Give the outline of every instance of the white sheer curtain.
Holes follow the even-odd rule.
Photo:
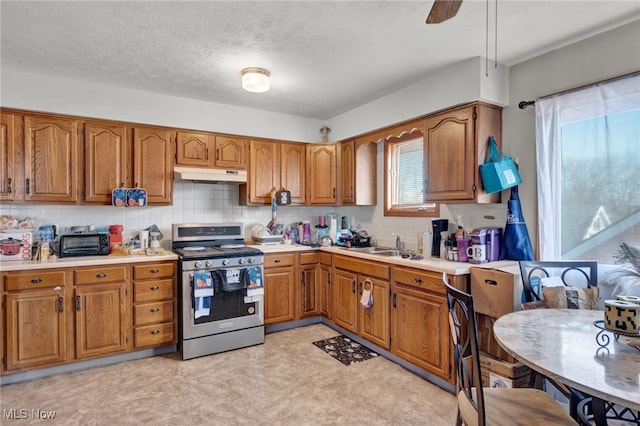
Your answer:
[[[536,99],[536,148],[538,199],[538,217],[540,260],[561,260],[561,150],[562,146],[561,131],[563,124],[586,119],[608,115],[636,108],[640,105],[640,73],[635,75],[605,82],[567,93]],[[606,134],[606,128],[601,134]]]

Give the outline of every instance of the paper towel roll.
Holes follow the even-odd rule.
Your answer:
[[[637,333],[640,328],[640,324],[638,322],[640,315],[640,305],[630,302],[622,300],[604,300],[605,326],[607,329],[629,333]]]
[[[337,242],[337,218],[333,217],[330,219],[329,230],[329,235],[332,240],[332,241]]]
[[[640,304],[640,297],[636,296],[628,295],[617,295],[615,299],[620,300],[637,304]]]

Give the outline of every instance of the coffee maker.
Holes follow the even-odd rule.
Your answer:
[[[432,222],[433,235],[432,244],[432,250],[431,255],[434,257],[440,257],[441,233],[448,231],[448,219],[433,219]]]

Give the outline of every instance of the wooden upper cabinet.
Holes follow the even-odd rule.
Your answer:
[[[106,204],[111,204],[113,188],[130,186],[131,176],[131,165],[129,161],[131,153],[131,146],[126,126],[117,124],[94,122],[86,122],[84,127],[85,177],[85,201]]]
[[[170,129],[146,127],[134,127],[133,132],[134,145],[133,156],[133,186],[146,189],[149,203],[160,204],[171,204],[172,200],[173,168],[173,150],[174,132]]]
[[[246,186],[247,192],[247,196],[241,198],[246,198],[246,203],[271,204],[271,191],[279,188],[279,170],[278,143],[274,141],[251,140],[249,150],[250,154],[249,163],[248,182]]]
[[[81,168],[79,162],[78,123],[77,119],[42,116],[32,116],[26,115],[24,119],[24,148],[25,172],[24,197],[25,201],[46,202],[52,202],[60,204],[76,203],[79,199],[78,182],[79,171]]]
[[[22,145],[18,137],[21,127],[21,117],[11,113],[7,113],[3,111],[0,115],[0,200],[5,201],[14,201],[20,198],[16,185],[20,184],[22,179],[19,174],[22,161],[19,162]]]
[[[209,167],[213,165],[212,141],[215,136],[205,133],[188,132],[178,131],[176,139],[176,165],[191,166]]]
[[[487,194],[483,191],[478,166],[485,161],[488,136],[494,136],[497,142],[501,140],[501,108],[481,103],[471,105],[446,111],[425,118],[425,155],[426,197],[427,201],[500,202],[500,193]]]
[[[316,204],[333,205],[337,204],[337,196],[336,192],[337,180],[337,158],[338,148],[336,144],[324,144],[311,144],[307,145],[307,183],[309,204]]]
[[[355,192],[355,182],[356,178],[355,165],[355,141],[348,141],[340,143],[341,155],[341,179],[340,184],[341,200],[342,204],[355,204],[356,195]]]
[[[376,205],[376,191],[377,143],[369,139],[362,138],[355,141],[350,141],[341,143],[341,201],[343,205]]]
[[[215,168],[247,170],[247,141],[243,138],[215,135]]]
[[[291,204],[305,204],[306,198],[306,148],[305,144],[299,143],[280,143],[280,184],[278,189],[285,189],[291,192]]]

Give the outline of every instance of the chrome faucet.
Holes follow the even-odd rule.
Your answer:
[[[395,238],[395,246],[396,250],[402,250],[402,245],[401,236],[398,234],[396,234],[392,233],[391,236],[392,234]]]

